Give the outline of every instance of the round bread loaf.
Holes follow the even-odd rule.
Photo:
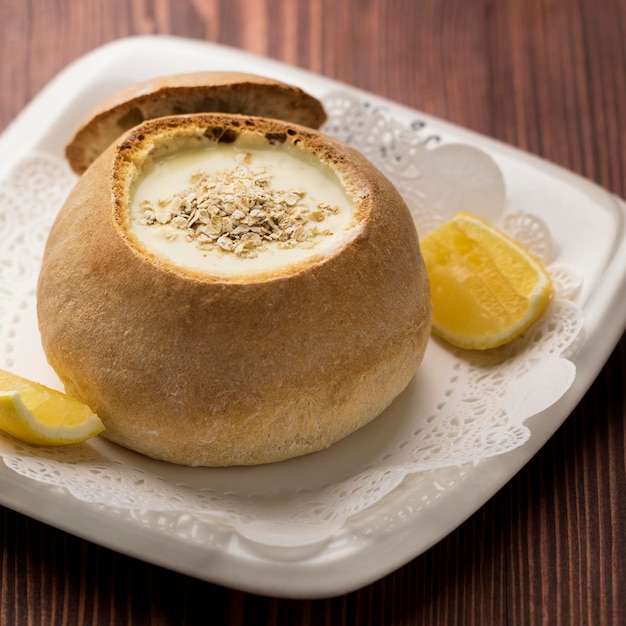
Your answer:
[[[297,87],[264,77],[246,73],[213,71],[166,76],[134,84],[106,98],[87,116],[66,146],[65,155],[73,171],[80,175],[110,145],[126,131],[145,120],[166,116],[202,112],[217,112],[243,114],[279,119],[317,129],[326,121],[326,114],[321,103],[315,98]]]
[[[324,449],[374,419],[407,386],[423,357],[432,324],[429,288],[415,228],[407,207],[391,183],[362,154],[312,129],[275,120],[235,115],[197,114],[153,119],[134,128],[104,152],[82,176],[54,222],[45,251],[38,286],[38,314],[43,348],[68,392],[89,405],[104,421],[108,439],[154,458],[188,465],[221,466],[274,462]],[[320,231],[321,244],[304,241],[303,256],[268,267],[259,265],[263,252],[242,257],[234,271],[220,272],[219,259],[227,260],[228,252],[217,249],[218,270],[187,267],[150,248],[138,235],[131,213],[141,181],[162,161],[190,150],[217,150],[225,146],[245,153],[250,148],[287,155],[322,173],[350,201],[349,221],[336,232]],[[279,245],[271,253],[280,261],[283,248]],[[190,236],[178,240],[193,246]]]

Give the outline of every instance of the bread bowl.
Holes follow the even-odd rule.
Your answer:
[[[45,251],[38,286],[38,317],[44,351],[69,393],[87,403],[104,420],[108,439],[153,458],[186,465],[216,466],[249,465],[280,461],[326,448],[374,419],[408,384],[423,357],[431,326],[430,293],[415,229],[407,207],[391,183],[358,152],[312,129],[278,120],[231,114],[194,114],[157,118],[131,129],[99,156],[80,178],[53,225]],[[240,154],[276,154],[331,182],[344,219],[311,240],[284,247],[267,241],[268,255],[279,258],[265,265],[263,249],[236,257],[216,246],[205,252],[219,260],[208,269],[156,248],[139,231],[161,230],[163,224],[145,219],[145,204],[136,200],[141,187],[162,164],[183,154],[224,151]],[[319,205],[317,181],[308,186],[301,176],[293,182]],[[196,250],[198,242],[183,231],[182,248]]]
[[[252,115],[280,119],[317,129],[326,121],[326,114],[322,105],[318,100],[298,87],[265,77],[241,72],[207,71],[164,76],[132,84],[101,101],[84,119],[66,146],[65,155],[71,168],[79,175],[112,143],[124,132],[145,120],[169,115],[202,112],[220,112]]]

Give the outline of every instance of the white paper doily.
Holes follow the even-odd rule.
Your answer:
[[[421,121],[404,127],[386,114],[351,95],[336,92],[324,100],[330,118],[324,130],[355,146],[388,175],[407,201],[421,235],[462,210],[487,218],[525,244],[547,265],[554,279],[555,297],[543,317],[524,336],[505,347],[484,353],[462,352],[432,339],[421,367],[411,384],[377,420],[326,451],[278,464],[249,468],[212,469],[179,467],[147,459],[99,438],[67,448],[38,449],[0,435],[0,454],[8,468],[24,476],[72,494],[76,499],[97,504],[141,523],[156,524],[192,541],[217,540],[199,532],[203,521],[225,526],[262,545],[301,546],[318,542],[336,532],[352,516],[373,506],[399,485],[407,475],[469,463],[517,449],[531,436],[523,422],[556,402],[570,387],[576,374],[571,358],[579,344],[584,319],[574,300],[581,283],[575,271],[559,264],[553,250],[558,249],[542,220],[530,213],[510,212],[505,183],[499,168],[488,155],[468,145],[442,144]],[[0,186],[0,301],[0,367],[60,387],[45,362],[36,325],[35,292],[39,267],[48,229],[75,179],[61,159],[39,152],[21,160]]]

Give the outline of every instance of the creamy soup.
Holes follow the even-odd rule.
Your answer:
[[[215,144],[205,148],[181,150],[153,161],[137,181],[131,200],[129,228],[143,247],[176,265],[218,276],[251,275],[277,271],[330,256],[356,235],[359,229],[352,202],[337,175],[328,167],[282,146],[233,143]]]

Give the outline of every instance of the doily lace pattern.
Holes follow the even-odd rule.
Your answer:
[[[0,456],[12,471],[135,523],[177,534],[186,541],[219,547],[233,530],[253,542],[274,546],[300,546],[317,543],[346,528],[395,489],[412,489],[410,508],[367,527],[371,535],[424,507],[463,479],[464,467],[513,450],[527,442],[531,434],[524,422],[557,401],[573,383],[576,369],[570,360],[580,343],[584,317],[574,301],[581,280],[572,269],[558,264],[550,231],[537,215],[507,212],[506,186],[501,171],[488,155],[468,145],[445,144],[420,120],[403,127],[386,112],[343,92],[325,98],[329,119],[324,131],[356,147],[384,172],[403,195],[422,235],[463,209],[492,221],[531,249],[549,268],[555,284],[554,298],[540,321],[512,344],[485,353],[463,352],[432,339],[418,374],[387,411],[369,425],[325,451],[282,463],[252,468],[184,468],[150,460],[99,438],[66,448],[34,448],[0,435]],[[0,235],[5,244],[0,252],[0,368],[14,369],[17,351],[29,350],[34,361],[46,361],[39,345],[35,311],[36,281],[47,234],[55,215],[76,180],[59,158],[38,152],[20,161],[0,186]]]

